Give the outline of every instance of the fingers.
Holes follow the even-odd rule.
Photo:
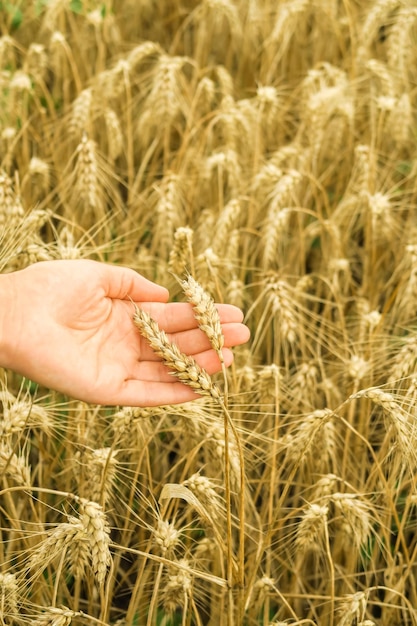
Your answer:
[[[184,331],[170,334],[168,332],[168,338],[171,342],[175,343],[181,352],[193,356],[209,351],[211,347],[210,343],[206,335],[198,327]],[[247,342],[250,334],[248,328],[244,325],[240,323],[227,323],[222,325],[225,347],[229,348],[240,345]],[[154,352],[144,337],[142,346],[141,344],[141,357],[146,361],[158,360],[159,358]]]
[[[135,271],[124,267],[98,263],[102,275],[102,279],[106,296],[110,298],[124,300],[132,300],[139,303],[145,301],[163,303],[167,302],[169,296],[169,292],[166,288],[156,284],[142,276]]]
[[[195,328],[197,325],[192,306],[187,303],[172,303],[164,304],[153,302],[138,302],[137,304],[150,314],[158,323],[159,326],[168,333],[175,333]],[[219,314],[221,323],[225,324],[234,322],[241,323],[243,319],[243,313],[239,308],[232,305],[224,304],[216,304]]]
[[[110,400],[108,404],[128,406],[132,406],[151,407],[183,403],[191,401],[201,397],[189,387],[182,383],[178,382],[145,382],[134,380],[127,380],[123,389],[118,395],[115,401]]]
[[[194,392],[190,387],[177,381],[175,377],[163,363],[154,361],[146,362],[137,363],[136,375],[131,380],[126,381],[120,397],[114,404],[119,404],[127,406],[157,406],[167,404],[176,404],[191,401],[201,397],[198,393]],[[212,349],[194,356],[197,363],[211,375],[221,370],[221,364],[217,355]],[[227,348],[222,351],[226,367],[233,362],[233,353]]]
[[[141,360],[135,366],[132,373],[132,378],[150,382],[158,382],[171,383],[175,382],[175,377],[172,371],[160,360],[151,360],[147,361]],[[221,363],[216,353],[212,350],[207,350],[198,354],[193,357],[200,367],[202,367],[209,375],[213,375],[221,370]],[[225,364],[227,368],[233,361],[233,356],[232,351],[226,348],[222,350]]]

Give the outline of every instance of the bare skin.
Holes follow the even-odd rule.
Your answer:
[[[108,405],[151,406],[186,402],[198,397],[190,388],[176,380],[133,325],[134,303],[146,310],[183,352],[190,355],[211,374],[220,370],[220,362],[204,334],[198,328],[190,305],[183,303],[168,303],[168,290],[149,281],[131,269],[85,260],[66,261],[38,262],[23,270],[0,276],[0,366],[10,369],[46,387],[86,402]],[[224,357],[227,367],[234,359],[230,348],[246,342],[249,338],[249,329],[242,323],[243,315],[239,308],[229,305],[218,305],[225,340]]]

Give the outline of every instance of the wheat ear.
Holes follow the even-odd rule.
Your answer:
[[[222,350],[224,341],[219,314],[212,298],[192,276],[188,276],[185,280],[180,281],[181,286],[188,301],[192,304],[194,315],[198,323],[200,329],[206,334],[212,347],[216,352],[223,364]]]
[[[135,305],[135,310],[133,320],[140,333],[145,337],[156,354],[162,358],[164,362],[178,379],[202,395],[209,396],[218,401],[221,397],[219,389],[212,381],[208,373],[202,368],[197,363],[192,357],[182,353],[176,345],[170,342],[165,332],[160,328],[155,320],[147,313]]]

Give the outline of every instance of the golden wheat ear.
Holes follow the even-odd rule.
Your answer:
[[[134,323],[142,335],[149,343],[152,348],[162,359],[167,366],[178,379],[202,395],[209,396],[217,400],[221,397],[219,389],[212,381],[208,373],[202,368],[197,363],[193,358],[181,352],[176,345],[170,342],[166,334],[151,317],[148,313],[135,305],[135,310],[133,319]]]
[[[212,298],[192,276],[188,276],[185,280],[180,281],[181,286],[188,301],[192,304],[194,315],[198,323],[199,327],[207,336],[212,347],[218,355],[222,362],[223,358],[221,351],[224,344],[224,339],[219,314]]]

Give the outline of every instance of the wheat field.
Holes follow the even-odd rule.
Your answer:
[[[83,404],[2,370],[0,394],[0,626],[417,626],[417,373],[417,0],[4,0],[0,2],[0,272],[10,272],[40,260],[90,258],[128,266],[170,289],[171,300],[192,300],[216,349],[222,348],[212,300],[241,306],[252,335],[249,344],[236,349],[234,366],[209,379],[187,362],[181,371],[203,394],[197,402],[157,408],[107,407]],[[150,321],[137,314],[134,321],[174,363],[178,357]]]

